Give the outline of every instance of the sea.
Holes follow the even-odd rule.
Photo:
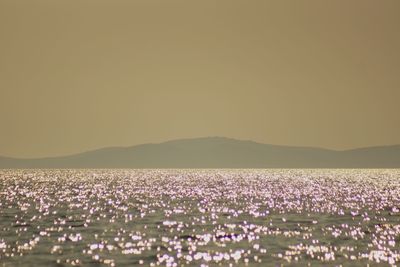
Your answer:
[[[198,169],[154,169],[150,170],[114,169],[85,170],[81,169],[64,169],[60,170],[0,170],[0,266],[275,266],[400,266],[400,169]]]

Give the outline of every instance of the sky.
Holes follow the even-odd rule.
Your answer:
[[[340,150],[367,146],[400,144],[400,0],[340,0],[336,1],[312,0],[275,1],[255,0],[204,0],[198,1],[166,0],[0,0],[0,155],[16,157],[39,157],[65,155],[110,146],[128,146],[145,143],[155,143],[173,139],[212,136],[222,136],[273,144],[321,147]]]

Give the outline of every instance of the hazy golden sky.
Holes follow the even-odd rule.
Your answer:
[[[107,146],[124,146],[182,138],[205,136],[223,136],[275,144],[315,146],[338,149],[400,143],[400,0],[281,1],[187,0],[178,1],[162,0],[56,0],[0,0],[0,155],[27,157],[62,155]]]

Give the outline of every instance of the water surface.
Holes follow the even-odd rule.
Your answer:
[[[400,265],[400,170],[2,170],[0,174],[0,265],[5,266],[131,266],[135,264],[170,266],[217,266],[238,265],[261,266],[378,266]]]

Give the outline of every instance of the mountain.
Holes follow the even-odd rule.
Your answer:
[[[246,141],[220,137],[205,137],[207,138],[185,139],[177,140],[156,144],[146,144],[129,147],[111,147],[68,156],[36,159],[21,159],[0,157],[0,168],[125,168],[400,168],[400,145],[372,147],[341,151],[307,147],[298,147],[263,144],[251,141]]]

